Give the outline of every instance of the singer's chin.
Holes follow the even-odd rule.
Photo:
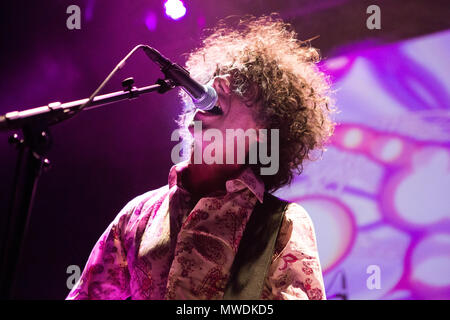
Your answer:
[[[191,121],[187,127],[188,131],[192,134],[190,135],[193,135],[194,129],[194,123],[192,120],[192,123]]]
[[[191,121],[187,127],[187,128],[191,135],[194,136],[195,130],[195,126],[193,120],[192,123]],[[199,131],[205,130],[209,128],[210,127],[203,122],[204,121],[196,120],[197,122],[201,122],[202,124],[201,128],[197,128],[197,131]],[[196,132],[198,133],[200,132]]]

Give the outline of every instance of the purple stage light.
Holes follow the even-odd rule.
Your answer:
[[[164,4],[165,10],[167,15],[172,18],[172,19],[177,20],[183,17],[186,13],[186,9],[182,1],[178,0],[167,0]]]
[[[157,17],[155,13],[151,11],[147,14],[147,15],[145,19],[145,23],[147,27],[150,31],[152,31],[156,30],[157,24]]]

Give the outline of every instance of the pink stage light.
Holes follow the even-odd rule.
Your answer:
[[[147,14],[147,15],[145,19],[145,23],[147,27],[150,31],[155,31],[157,27],[157,17],[155,13],[151,11]]]
[[[167,0],[164,4],[166,15],[170,17],[175,20],[177,20],[183,17],[186,13],[186,9],[182,1],[178,0]]]

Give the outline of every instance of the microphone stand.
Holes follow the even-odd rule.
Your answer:
[[[0,131],[22,130],[22,138],[16,133],[9,138],[9,143],[15,145],[18,150],[18,155],[9,214],[7,218],[1,253],[0,294],[0,299],[12,299],[16,273],[16,269],[20,261],[28,224],[39,177],[45,167],[49,167],[50,162],[46,157],[51,147],[52,138],[48,127],[73,117],[81,110],[86,110],[128,99],[134,99],[143,94],[155,91],[163,93],[174,88],[176,83],[169,79],[158,79],[156,84],[140,88],[133,87],[134,78],[127,78],[122,83],[124,90],[88,98],[65,103],[55,102],[45,106],[30,109],[23,111],[14,111],[0,116]]]

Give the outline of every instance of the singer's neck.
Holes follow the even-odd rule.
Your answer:
[[[196,164],[190,163],[183,176],[183,182],[185,187],[193,196],[193,197],[198,199],[212,193],[220,191],[226,191],[226,181],[238,175],[242,169],[242,165],[229,165],[207,164]]]

